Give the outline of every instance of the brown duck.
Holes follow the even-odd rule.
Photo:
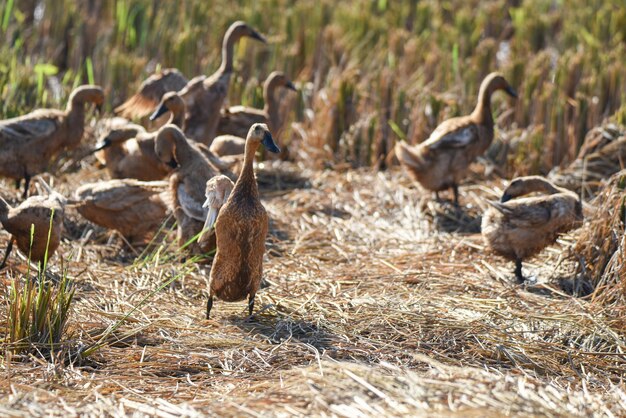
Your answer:
[[[11,234],[11,238],[7,247],[0,269],[4,268],[15,241],[19,250],[31,260],[37,262],[41,268],[46,258],[52,257],[60,243],[63,225],[65,199],[60,194],[51,191],[48,196],[31,196],[15,208],[10,207],[8,203],[0,197],[0,220],[5,230]],[[31,246],[31,230],[34,226],[34,228]]]
[[[296,91],[298,90],[283,72],[275,71],[269,75],[264,84],[263,90],[264,104],[263,110],[244,106],[233,106],[224,110],[220,118],[217,130],[217,135],[232,135],[240,138],[244,142],[250,126],[255,123],[266,123],[275,137],[279,137],[279,133],[281,129],[280,104],[276,96],[276,90],[281,87]]]
[[[204,191],[208,180],[220,173],[194,143],[188,140],[180,129],[173,125],[166,125],[159,130],[155,146],[155,151],[160,160],[175,169],[171,175],[169,183],[170,199],[169,205],[176,219],[178,227],[178,240],[181,247],[188,243],[202,231],[204,222],[209,209],[202,207],[205,200]],[[193,254],[200,254],[211,250],[215,247],[211,241],[205,241],[206,245],[199,245],[196,241],[188,245]]]
[[[102,138],[96,149],[101,151],[107,171],[112,178],[132,178],[144,181],[153,181],[163,179],[172,169],[160,161],[155,152],[155,143],[157,132],[146,132],[141,125],[127,124],[121,127],[110,130],[107,135]],[[157,110],[150,116],[150,120],[155,120],[165,113],[170,112],[169,122],[183,128],[184,124],[185,104],[176,92],[167,92],[163,97]]]
[[[49,162],[54,155],[63,149],[70,149],[75,147],[79,144],[84,132],[85,103],[95,103],[99,109],[105,99],[101,88],[97,86],[85,85],[77,88],[71,94],[65,111],[53,109],[40,109],[23,116],[11,119],[0,121],[0,175],[15,179],[19,182],[22,178],[26,180],[23,197],[27,196],[31,176],[45,171]]]
[[[410,146],[403,142],[398,142],[395,147],[395,153],[400,162],[415,180],[425,188],[434,191],[438,197],[438,192],[449,188],[453,188],[455,205],[458,205],[458,184],[465,176],[469,166],[477,157],[483,154],[492,142],[494,135],[494,123],[491,111],[491,95],[498,90],[503,90],[513,97],[517,97],[516,93],[502,75],[495,73],[490,73],[481,84],[476,107],[470,115],[448,119],[438,126],[427,140],[415,146]]]
[[[525,280],[522,274],[522,261],[538,253],[547,246],[553,244],[559,235],[581,225],[583,218],[581,201],[577,195],[569,190],[557,187],[542,177],[534,176],[515,178],[505,190],[499,202],[488,202],[493,206],[485,212],[482,221],[482,236],[488,248],[500,255],[515,262],[515,276],[520,283]],[[546,193],[543,195],[521,197],[534,192]]]
[[[215,234],[217,245],[217,252],[210,272],[209,293],[206,316],[210,317],[214,297],[230,302],[243,300],[247,295],[249,315],[253,312],[254,300],[262,278],[263,257],[265,250],[265,242],[269,225],[268,215],[259,198],[258,188],[253,169],[253,160],[258,147],[262,144],[271,152],[280,152],[274,141],[266,124],[253,124],[247,136],[243,169],[228,199],[219,211],[215,225]],[[209,228],[211,223],[207,218],[206,224]]]
[[[231,75],[233,71],[233,56],[235,43],[242,37],[247,36],[265,43],[265,38],[244,22],[236,21],[228,29],[224,37],[222,48],[222,63],[216,72],[208,78],[200,77],[191,80],[179,93],[187,105],[186,128],[185,133],[187,137],[209,145],[215,136],[220,117],[220,112],[228,91]]]
[[[118,231],[132,243],[140,243],[148,241],[162,224],[167,216],[166,196],[168,188],[168,182],[162,181],[144,182],[132,179],[117,179],[82,185],[76,192],[75,199],[71,203],[83,217],[95,224]]]

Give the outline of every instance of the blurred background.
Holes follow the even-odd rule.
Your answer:
[[[505,175],[544,173],[575,158],[589,129],[609,121],[626,124],[626,7],[623,1],[584,0],[404,1],[372,0],[321,1],[267,0],[252,2],[225,0],[188,0],[175,2],[159,0],[0,0],[0,114],[2,118],[14,117],[38,107],[64,107],[69,91],[78,84],[93,83],[105,87],[108,113],[136,91],[140,83],[156,69],[176,67],[188,78],[202,74],[210,75],[219,66],[221,41],[226,28],[235,20],[243,19],[268,37],[268,46],[244,39],[236,50],[236,72],[229,94],[229,103],[263,107],[261,83],[272,70],[284,70],[300,89],[298,96],[284,94],[288,124],[281,140],[289,151],[283,157],[321,167],[337,166],[386,168],[393,160],[389,154],[398,139],[414,143],[424,140],[441,120],[472,111],[481,79],[491,71],[501,71],[519,93],[518,101],[496,93],[492,103],[498,130],[495,142],[486,157]]]

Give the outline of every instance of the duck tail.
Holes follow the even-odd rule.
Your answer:
[[[423,171],[426,167],[426,160],[422,148],[418,146],[414,147],[410,146],[404,142],[397,142],[394,149],[396,156],[402,165],[404,165],[411,169],[415,171]]]

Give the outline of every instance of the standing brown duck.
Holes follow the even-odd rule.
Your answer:
[[[255,123],[266,123],[271,131],[277,138],[280,131],[282,119],[280,115],[280,103],[276,96],[276,91],[280,86],[294,91],[298,90],[283,72],[275,71],[269,75],[264,84],[263,90],[264,104],[263,110],[244,106],[232,106],[224,110],[220,118],[217,130],[217,135],[232,135],[244,139],[248,132],[250,126]]]
[[[79,144],[84,132],[85,103],[94,103],[99,109],[105,98],[102,90],[99,86],[86,85],[77,88],[71,94],[65,111],[53,109],[40,109],[23,116],[11,119],[0,121],[0,175],[15,179],[19,182],[23,178],[25,182],[23,197],[27,196],[31,176],[45,171],[49,162],[54,155],[63,149],[69,149],[74,148]]]
[[[192,80],[179,92],[187,107],[186,128],[185,133],[187,137],[209,145],[215,136],[220,117],[220,112],[228,91],[231,75],[233,71],[233,63],[234,45],[242,37],[247,36],[265,43],[265,38],[244,22],[236,21],[227,30],[223,40],[222,51],[222,63],[216,72],[208,78],[198,77]]]
[[[168,183],[164,181],[143,182],[132,179],[117,179],[82,185],[76,192],[75,200],[71,203],[83,217],[92,222],[103,227],[117,230],[132,243],[141,243],[151,238],[164,221],[167,215],[166,194],[167,196]]]
[[[525,280],[522,274],[522,261],[540,252],[545,247],[554,243],[559,235],[579,226],[583,219],[582,206],[579,197],[569,190],[558,187],[541,177],[535,176],[515,178],[505,190],[499,202],[488,202],[493,206],[485,212],[482,221],[482,235],[486,244],[491,250],[504,257],[515,262],[515,276],[520,283]],[[518,198],[534,192],[541,192],[547,195]]]
[[[47,196],[31,196],[15,208],[10,207],[8,203],[0,197],[0,222],[11,235],[0,269],[4,268],[15,241],[20,251],[41,266],[47,258],[52,257],[60,243],[63,225],[65,198],[56,192],[52,192]],[[34,226],[34,228],[31,246],[31,230]]]
[[[169,205],[173,212],[178,226],[178,240],[181,247],[188,243],[202,231],[204,222],[209,209],[202,207],[205,200],[204,192],[207,181],[219,173],[204,154],[192,142],[188,140],[180,129],[173,125],[166,125],[158,131],[155,147],[155,151],[160,160],[175,169],[170,178],[169,186],[171,197]],[[189,247],[193,254],[198,254],[212,250],[212,243],[210,242],[206,245],[200,245],[192,242]]]
[[[266,124],[253,124],[247,135],[243,168],[228,199],[219,211],[215,225],[215,234],[217,246],[217,252],[210,272],[209,289],[206,317],[210,317],[214,297],[230,302],[243,300],[247,295],[249,314],[252,315],[255,296],[259,288],[262,277],[265,242],[269,225],[268,215],[259,198],[257,183],[254,175],[253,162],[256,151],[262,143],[268,151],[275,153],[279,151]],[[207,220],[207,228],[211,226]]]
[[[494,123],[491,110],[491,95],[498,90],[503,90],[513,97],[517,97],[516,93],[503,76],[498,73],[490,73],[481,84],[476,107],[470,115],[448,119],[438,126],[427,140],[415,146],[410,146],[403,142],[396,143],[395,153],[400,162],[415,180],[419,182],[424,188],[435,191],[438,199],[438,192],[452,187],[454,194],[454,202],[458,206],[458,184],[465,176],[470,164],[479,156],[483,154],[492,142],[494,135]]]

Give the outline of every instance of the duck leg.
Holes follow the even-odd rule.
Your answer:
[[[522,260],[520,259],[516,259],[515,264],[516,262],[515,272],[515,276],[519,284],[524,283],[525,279],[522,274]]]
[[[440,199],[438,191],[435,191],[435,199],[438,203],[440,200]]]
[[[208,297],[206,313],[206,319],[210,319],[210,312],[212,308],[213,304],[213,297],[212,295]]]
[[[13,239],[11,239],[8,244],[6,249],[4,257],[1,264],[0,265],[0,270],[4,268],[6,265],[6,263],[13,246]]]
[[[454,204],[458,209],[459,205],[459,198],[458,185],[455,183],[454,182],[452,186],[454,197]]]
[[[24,192],[23,193],[22,198],[25,199],[28,197],[28,194],[31,177],[30,175],[26,174],[24,178],[25,182]]]
[[[254,306],[255,296],[254,294],[251,294],[249,297],[248,305],[249,315],[252,316]]]

